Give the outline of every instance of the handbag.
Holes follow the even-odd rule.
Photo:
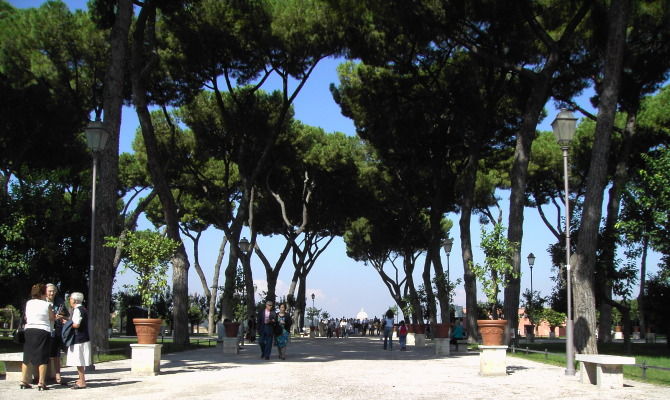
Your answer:
[[[13,341],[18,344],[24,344],[25,342],[25,332],[24,327],[20,327],[16,329],[15,329],[13,333]]]

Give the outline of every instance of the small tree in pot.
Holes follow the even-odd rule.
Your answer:
[[[542,313],[541,320],[545,321],[549,324],[550,328],[550,337],[553,337],[554,335],[555,328],[564,324],[567,317],[565,313],[559,312],[553,309],[549,308],[545,308]]]
[[[123,263],[123,272],[130,270],[137,274],[137,283],[131,286],[140,295],[142,306],[146,308],[148,313],[147,321],[136,321],[144,319],[134,319],[138,336],[138,343],[143,344],[152,344],[156,341],[155,337],[146,339],[139,337],[146,331],[138,327],[138,323],[148,323],[150,331],[155,329],[157,335],[161,320],[151,318],[151,309],[155,300],[167,287],[167,274],[169,262],[178,246],[177,242],[164,236],[157,232],[148,230],[129,232],[122,239],[115,237],[107,237],[105,247],[121,248],[121,259]],[[151,343],[141,343],[148,339]]]
[[[501,345],[506,322],[501,314],[497,304],[498,295],[510,279],[520,276],[514,270],[511,260],[518,247],[517,243],[511,242],[506,238],[505,228],[500,221],[493,226],[492,232],[487,232],[484,226],[482,226],[480,247],[485,255],[485,261],[483,265],[470,263],[471,268],[477,279],[482,285],[482,289],[486,296],[489,307],[489,320],[478,320],[479,330],[485,345]]]

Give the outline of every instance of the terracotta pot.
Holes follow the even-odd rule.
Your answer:
[[[425,334],[425,325],[421,324],[413,324],[409,326],[411,326],[415,334]]]
[[[133,321],[135,328],[138,340],[138,344],[156,344],[158,334],[159,334],[162,321],[161,319],[149,318],[134,318]]]
[[[450,328],[449,324],[446,324],[440,323],[435,325],[435,329],[433,333],[433,337],[438,338],[449,338]]]
[[[235,322],[224,322],[224,326],[225,336],[228,337],[237,337],[240,324],[241,323]]]
[[[622,326],[618,325],[616,326],[615,327],[615,332],[622,332]]]
[[[310,326],[310,332],[316,331],[316,326]]]
[[[504,333],[507,321],[505,320],[477,320],[479,331],[482,338],[483,345],[488,346],[498,346],[503,345],[504,337]]]

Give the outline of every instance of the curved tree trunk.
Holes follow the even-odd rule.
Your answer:
[[[93,348],[108,349],[108,329],[110,325],[109,306],[111,302],[113,284],[117,266],[114,262],[115,249],[102,247],[104,237],[118,235],[120,228],[118,224],[117,193],[119,138],[123,101],[124,77],[127,65],[128,39],[133,10],[131,0],[119,0],[111,33],[111,48],[108,67],[105,77],[103,94],[104,126],[110,134],[106,148],[102,151],[99,158],[100,164],[99,172],[100,182],[97,195],[96,216],[97,226],[95,238],[91,238],[97,250],[94,261],[95,267],[93,279],[94,295],[89,301],[92,319],[91,330]]]
[[[223,257],[225,253],[225,246],[227,242],[227,239],[224,235],[221,245],[219,249],[218,256],[216,262],[214,266],[214,271],[212,279],[211,294],[209,301],[208,323],[209,331],[209,335],[215,333],[216,325],[216,309],[218,294],[218,286],[220,270],[222,263]]]
[[[461,204],[462,202],[459,224],[460,231],[461,253],[463,263],[464,271],[463,281],[466,298],[466,319],[464,327],[468,336],[468,343],[476,343],[478,339],[477,314],[477,296],[476,277],[471,267],[473,260],[473,255],[470,229],[475,193],[476,181],[481,151],[481,136],[479,131],[473,131],[471,139],[469,142],[469,153],[467,163],[463,172],[462,179],[462,193]]]
[[[512,260],[514,272],[519,276],[521,260],[520,252],[523,233],[524,209],[526,202],[525,194],[531,145],[534,137],[539,116],[546,102],[549,92],[549,84],[550,76],[546,72],[536,80],[525,109],[523,123],[517,138],[512,170],[510,175],[511,183],[510,206],[508,228],[508,241],[518,244]],[[505,343],[509,343],[512,332],[516,330],[518,325],[518,313],[520,294],[520,277],[515,278],[508,278],[508,283],[504,290],[504,315],[508,322],[505,337]]]
[[[145,43],[153,43],[155,38],[147,37],[147,33],[153,32],[156,15],[155,3],[146,2],[139,14],[133,36],[131,76],[133,100],[138,116],[146,150],[148,168],[156,191],[160,200],[165,220],[167,236],[179,243],[177,250],[172,259],[173,273],[173,342],[181,346],[189,343],[188,310],[188,275],[189,261],[179,231],[179,220],[177,214],[177,206],[164,173],[163,165],[166,161],[161,158],[150,113],[148,108],[147,93],[144,83],[147,78],[148,73],[152,70],[151,65],[156,60],[146,60],[144,54],[147,49],[144,48]]]
[[[597,121],[581,222],[578,236],[576,253],[572,257],[571,263],[574,267],[574,343],[578,352],[590,354],[598,354],[595,336],[596,321],[595,310],[595,292],[593,278],[595,270],[595,261],[604,190],[607,180],[607,166],[621,77],[628,3],[628,0],[613,0],[610,7],[608,39],[602,87]]]
[[[428,314],[429,324],[433,325],[437,323],[437,315],[436,298],[434,293],[432,289],[431,272],[431,262],[430,262],[432,250],[430,248],[427,252],[424,263],[424,270],[423,268],[422,278],[425,290],[427,302],[427,310]],[[408,277],[407,282],[413,285],[413,279]],[[414,310],[414,303],[415,302],[411,301],[412,307]]]
[[[405,272],[406,278],[406,286],[409,292],[410,303],[418,318],[421,324],[424,318],[421,307],[420,301],[417,294],[413,279],[413,273],[415,266],[412,251],[404,251],[403,258],[403,264]],[[432,324],[433,319],[431,319]]]

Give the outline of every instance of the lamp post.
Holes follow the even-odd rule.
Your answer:
[[[453,244],[453,239],[451,238],[447,238],[443,243],[443,248],[447,256],[447,283],[449,284],[450,282],[449,259]]]
[[[243,270],[243,296],[245,304],[247,308],[247,317],[251,317],[253,308],[253,301],[250,302],[247,296],[247,255],[250,249],[250,242],[244,236],[238,243],[241,254]]]
[[[534,263],[536,258],[532,252],[527,257],[530,270],[530,282],[531,296],[533,296],[533,269]]]
[[[312,318],[311,325],[314,325],[314,317],[315,317],[314,313],[316,312],[315,305],[315,294],[313,293],[312,292],[311,297],[313,304],[313,314]]]
[[[85,131],[88,146],[92,153],[93,162],[92,171],[91,218],[90,249],[90,264],[88,284],[88,299],[89,309],[93,302],[94,290],[95,250],[95,230],[96,226],[95,222],[96,212],[96,190],[98,155],[105,148],[109,135],[102,122],[98,119],[95,121],[89,122]],[[94,327],[94,312],[89,315],[89,326]],[[95,332],[95,328],[93,328],[92,332]]]
[[[574,362],[574,346],[573,327],[572,304],[572,293],[570,255],[570,221],[568,169],[568,149],[576,130],[576,119],[570,111],[562,109],[552,123],[552,128],[558,143],[561,147],[563,155],[565,206],[565,238],[566,260],[567,302],[566,343],[566,375],[575,375]]]

